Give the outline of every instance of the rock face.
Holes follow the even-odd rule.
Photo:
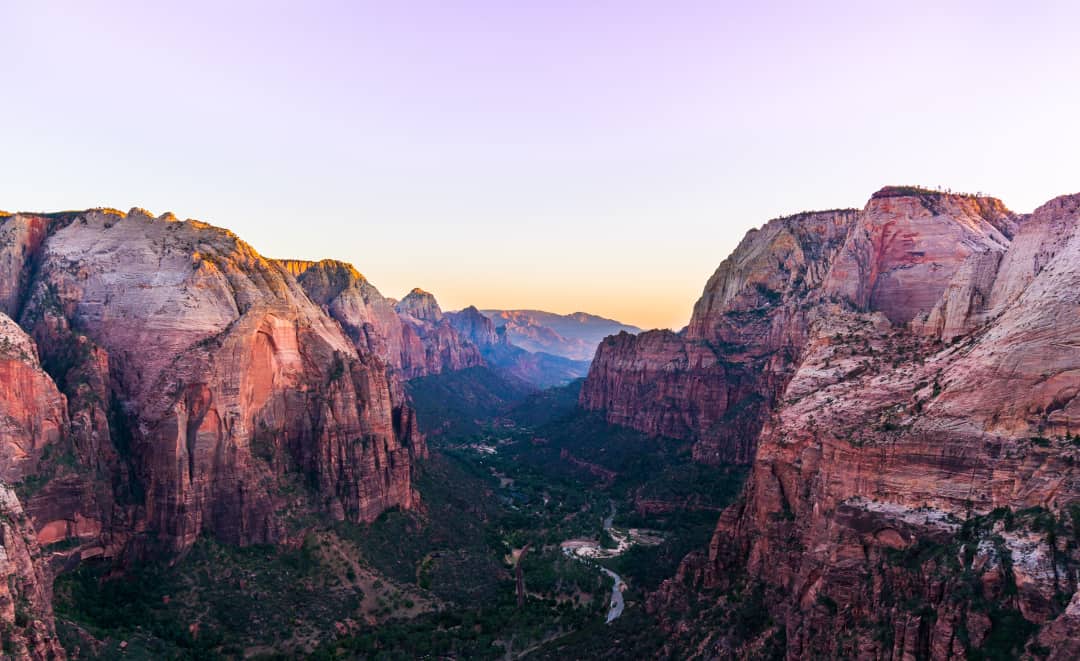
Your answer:
[[[510,344],[535,353],[544,353],[578,361],[588,361],[592,359],[597,346],[604,337],[622,332],[634,334],[641,332],[639,328],[601,317],[581,312],[564,315],[536,310],[508,310],[488,309],[480,312],[495,322],[496,328],[504,331]]]
[[[560,385],[585,374],[588,364],[551,355],[526,351],[510,344],[505,334],[487,317],[471,306],[461,311],[444,313],[433,295],[416,288],[398,303],[383,297],[373,285],[350,265],[332,260],[309,262],[298,260],[279,260],[279,264],[295,275],[309,297],[340,323],[346,334],[358,349],[386,357],[389,364],[406,380],[487,365],[535,387]]]
[[[351,265],[333,260],[306,262],[295,260],[279,260],[280,264],[294,274],[309,297],[340,323],[348,336],[357,348],[385,357],[389,364],[405,378],[409,379],[482,365],[483,360],[477,347],[457,333],[443,313],[433,295],[416,288],[399,303],[383,297],[375,287]]]
[[[919,317],[919,324],[940,334],[955,332],[953,326],[970,315],[959,301],[966,300],[968,307],[981,301],[979,276],[1001,259],[1017,227],[1017,218],[996,199],[945,194],[917,189],[889,187],[877,192],[862,211],[847,210],[807,213],[771,221],[759,230],[752,230],[709,280],[686,329],[678,335],[664,330],[606,340],[598,349],[580,400],[585,408],[604,411],[609,421],[653,434],[695,441],[695,456],[702,461],[748,462],[752,459],[757,432],[793,371],[821,302],[835,300],[854,310],[878,310],[899,325]],[[934,307],[948,288],[958,302]]]
[[[752,230],[710,279],[685,332],[651,331],[634,336],[625,333],[606,339],[599,345],[581,395],[582,407],[603,411],[609,421],[651,434],[695,441],[694,454],[699,461],[744,463],[752,460],[756,433],[791,372],[807,333],[812,299],[818,295],[831,266],[861,215],[853,209],[805,214],[772,220],[759,230]]]
[[[1016,218],[995,198],[944,195],[903,188],[888,187],[874,194],[847,239],[831,270],[825,293],[851,302],[859,309],[879,310],[895,324],[905,324],[917,314],[924,313],[933,307],[957,270],[972,255],[999,255],[1006,250],[1016,229]]]
[[[6,658],[45,660],[65,658],[65,654],[57,639],[52,608],[52,578],[42,569],[41,552],[35,539],[32,523],[24,512],[18,498],[12,489],[5,485],[0,485],[0,623],[4,629],[0,633]]]
[[[651,608],[664,613],[688,591],[726,591],[749,582],[765,586],[765,605],[779,628],[787,658],[961,658],[987,648],[1015,656],[1023,650],[1071,659],[1079,630],[1074,606],[1080,560],[1080,476],[1076,474],[1080,404],[1080,195],[1057,198],[1028,216],[1011,215],[997,200],[890,187],[876,194],[862,212],[801,216],[801,235],[786,218],[750,234],[710,281],[686,332],[611,338],[600,348],[581,401],[606,412],[610,420],[659,433],[708,440],[704,426],[684,423],[718,402],[728,412],[741,401],[715,397],[743,385],[747,364],[760,366],[750,389],[765,401],[749,425],[744,414],[729,420],[750,450],[752,470],[740,501],[723,513],[706,556],[689,556],[678,576],[652,597]],[[732,632],[704,626],[698,650],[705,656],[751,656],[755,641],[735,644]],[[646,372],[660,384],[657,400],[642,396]],[[754,332],[740,335],[736,315],[754,312],[743,324]],[[710,365],[705,349],[715,350],[717,366]],[[794,294],[796,277],[808,290]]]
[[[2,517],[0,565],[8,579],[0,604],[5,649],[33,659],[63,654],[55,641],[49,595],[53,572],[80,559],[183,553],[202,533],[233,544],[286,542],[295,519],[314,512],[357,522],[371,521],[389,507],[413,507],[412,466],[426,451],[383,334],[374,329],[400,322],[391,307],[354,272],[329,269],[310,288],[324,298],[312,301],[287,266],[265,259],[230,232],[195,221],[179,222],[170,214],[155,218],[146,212],[101,209],[76,213],[3,216],[0,226],[0,483]],[[372,301],[363,325],[343,325],[322,310],[335,286],[340,303]],[[38,548],[64,541],[45,563]],[[341,296],[342,282],[355,287],[356,301]]]
[[[407,351],[402,322],[394,308],[394,302],[386,298],[361,274],[350,264],[334,260],[323,260],[319,262],[302,262],[295,260],[283,260],[279,262],[296,275],[297,280],[312,301],[321,306],[338,322],[358,350],[365,351],[384,357],[391,366],[405,374],[421,373],[427,371],[422,352],[419,357]]]
[[[485,364],[478,347],[462,337],[444,315],[433,295],[418,288],[413,290],[394,307],[402,320],[404,333],[404,343],[410,355],[415,357],[415,362],[423,365],[423,369],[413,369],[408,375],[415,376],[460,370]]]
[[[412,507],[411,463],[426,452],[400,382],[378,352],[349,342],[340,325],[311,301],[285,268],[263,258],[231,233],[195,221],[179,222],[169,214],[156,219],[143,211],[96,210],[79,213],[5,217],[0,228],[0,282],[5,308],[18,315],[20,326],[0,313],[0,478],[14,485],[38,544],[65,542],[65,558],[182,552],[202,533],[236,544],[284,541],[290,517],[314,510],[355,521],[370,521],[390,506]]]
[[[451,324],[462,337],[478,347],[482,352],[500,344],[509,344],[505,335],[498,332],[494,323],[474,306],[470,306],[458,312],[452,312],[447,315]]]
[[[91,210],[54,229],[43,243],[21,320],[36,338],[44,360],[68,396],[73,429],[77,419],[88,421],[74,432],[76,446],[87,460],[114,464],[113,454],[128,455],[132,478],[146,491],[146,523],[171,550],[184,550],[201,532],[240,544],[280,541],[285,522],[275,513],[286,505],[277,485],[296,476],[311,485],[316,506],[344,519],[371,520],[388,506],[411,506],[410,455],[422,454],[422,444],[400,387],[389,378],[385,363],[375,354],[357,351],[338,325],[313,304],[283,267],[263,258],[231,233],[195,221],[181,222],[135,210],[127,214]]]
[[[6,315],[0,312],[0,440],[0,481],[11,484],[35,473],[42,454],[56,448],[66,434],[68,425],[66,400],[60,393],[52,379],[39,365],[36,344]]]

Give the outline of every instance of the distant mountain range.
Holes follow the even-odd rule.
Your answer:
[[[625,331],[634,334],[640,333],[641,329],[618,321],[582,312],[576,312],[566,315],[536,310],[510,310],[486,309],[480,311],[492,320],[498,329],[504,329],[509,342],[513,345],[532,352],[541,352],[576,360],[592,361],[597,346],[604,337]]]

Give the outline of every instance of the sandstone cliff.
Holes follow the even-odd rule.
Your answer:
[[[406,379],[459,370],[484,364],[479,349],[455,330],[440,308],[434,296],[416,288],[399,303],[385,297],[351,265],[333,260],[306,262],[298,260],[279,260],[280,264],[296,276],[307,295],[339,323],[355,346],[381,356]]]
[[[34,351],[20,340],[21,353],[33,357],[18,373],[5,374],[4,387],[22,389],[19,401],[43,403],[37,420],[22,414],[19,434],[5,434],[6,465],[29,464],[58,436],[63,437],[50,465],[38,469],[28,508],[42,543],[79,538],[83,556],[118,553],[146,544],[145,530],[167,550],[180,551],[202,533],[240,544],[280,541],[286,537],[289,516],[309,507],[356,521],[371,520],[389,506],[412,506],[411,461],[425,450],[402,389],[378,354],[366,347],[360,352],[336,323],[311,301],[285,268],[263,258],[231,233],[196,221],[179,222],[169,214],[158,218],[136,209],[127,214],[108,210],[44,217],[11,216],[4,253],[21,256],[4,275],[14,301],[21,301],[20,322],[36,341],[42,364],[64,396],[34,381]],[[295,481],[310,487],[305,499],[297,500],[284,485]],[[25,240],[37,224],[49,229],[40,240]]]
[[[0,440],[0,481],[11,484],[36,473],[42,455],[56,450],[66,438],[68,424],[66,401],[51,378],[40,366],[36,344],[6,315],[0,312]]]
[[[449,318],[445,317],[434,296],[416,287],[394,307],[403,321],[404,342],[410,355],[417,357],[417,362],[424,366],[407,371],[410,376],[455,371],[484,364],[479,348],[456,330]]]
[[[36,542],[32,523],[24,511],[14,490],[0,483],[0,629],[0,638],[5,658],[44,660],[62,659],[66,656],[56,636],[52,605],[52,578],[43,567],[41,550]]]
[[[750,234],[710,281],[686,332],[611,338],[599,351],[581,402],[607,411],[608,419],[651,431],[708,441],[708,428],[685,423],[708,407],[731,412],[732,402],[714,396],[742,386],[747,364],[765,367],[750,384],[762,407],[727,420],[754,460],[741,502],[723,513],[707,555],[693,554],[650,603],[655,612],[666,612],[696,594],[717,594],[716,607],[731,612],[730,597],[754,583],[764,586],[764,603],[773,620],[752,640],[743,640],[728,626],[703,626],[695,648],[701,656],[747,657],[776,642],[789,658],[960,658],[990,650],[1071,658],[1079,620],[1071,603],[1080,566],[1080,481],[1076,473],[1080,380],[1080,196],[1059,197],[1028,216],[1014,216],[995,200],[892,187],[876,194],[862,212],[841,214],[830,233],[821,231],[821,215],[803,216],[799,224],[826,240],[792,241],[772,223]],[[647,369],[659,384],[658,402],[642,394]],[[752,335],[740,335],[730,320],[749,311]],[[791,295],[793,264],[810,291]],[[713,350],[720,366],[710,365],[705,349]]]
[[[791,371],[806,334],[812,301],[819,293],[831,265],[860,214],[851,210],[803,214],[777,219],[749,233],[708,282],[685,332],[651,331],[635,336],[624,333],[606,339],[598,348],[580,397],[583,407],[604,412],[609,422],[629,426],[647,433],[695,441],[694,455],[703,462],[749,462],[752,458],[756,433]]]

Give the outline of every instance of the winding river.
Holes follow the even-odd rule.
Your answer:
[[[606,617],[606,622],[610,623],[622,615],[625,605],[623,592],[628,586],[617,573],[601,565],[595,564],[599,570],[613,579],[613,583],[610,604]],[[608,549],[601,549],[595,542],[578,540],[568,540],[562,544],[563,552],[568,556],[587,563],[591,557],[612,557],[619,554],[606,555]],[[615,504],[611,502],[611,513],[603,519],[603,528],[606,532],[611,530],[615,513]],[[619,553],[623,549],[620,544]]]

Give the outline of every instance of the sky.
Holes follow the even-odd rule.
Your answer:
[[[582,310],[645,327],[682,327],[707,279],[747,230],[777,216],[819,208],[861,207],[873,192],[886,184],[916,184],[992,194],[1022,213],[1057,195],[1080,191],[1080,2],[786,2],[578,1],[128,2],[0,0],[3,52],[0,58],[0,209],[47,211],[103,206],[167,211],[230,228],[266,256],[350,261],[387,296],[399,297],[415,286],[435,293],[444,308],[535,308],[565,313]]]

